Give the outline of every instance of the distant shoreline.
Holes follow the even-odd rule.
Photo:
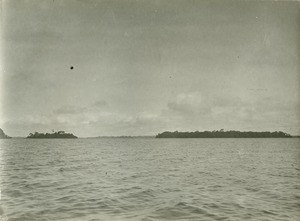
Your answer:
[[[134,137],[127,137],[109,136],[106,136],[102,137],[79,137],[75,139],[158,139],[154,136],[144,136],[138,137],[140,136]],[[271,139],[278,138],[300,138],[300,136],[292,136],[290,137],[208,137],[194,138],[190,137],[186,138],[180,138],[183,139],[212,139],[214,138],[219,139],[223,138],[230,139],[235,139],[235,138],[239,139],[264,138],[273,138]],[[71,138],[28,138],[32,140],[45,139],[73,139]],[[20,139],[29,139],[26,137],[12,137],[8,139],[15,139],[13,140]],[[173,139],[171,138],[158,138],[161,139]],[[179,138],[172,138],[175,139],[181,139]]]
[[[197,131],[193,132],[180,132],[176,131],[172,132],[166,131],[157,135],[156,134],[156,138],[293,138],[290,134],[280,131],[271,132],[267,131],[262,132],[244,131],[226,131],[222,130],[206,131],[201,132]]]
[[[45,133],[47,134],[37,132],[33,133],[31,133],[25,138],[32,139],[74,139],[79,138],[71,133],[65,133],[65,131],[61,131],[55,132],[53,130],[53,133]]]
[[[142,138],[155,138],[155,135],[151,136],[105,136],[89,137],[84,137],[87,138],[93,139],[102,138],[116,138],[121,139],[119,138],[125,139],[123,138],[127,139]],[[84,138],[83,136],[82,138]]]
[[[6,135],[0,127],[0,139],[72,139],[76,138],[83,139],[142,139],[165,138],[198,138],[300,138],[300,135],[291,135],[287,133],[280,131],[271,132],[267,131],[260,132],[254,131],[233,131],[235,130],[228,131],[220,130],[208,131],[198,132],[200,131],[190,132],[180,132],[176,131],[172,132],[166,131],[162,133],[156,135],[147,135],[133,136],[129,135],[107,136],[83,137],[78,137],[70,133],[66,133],[63,131],[54,132],[50,133],[42,133],[34,132],[36,133],[31,133],[26,137],[19,136],[11,137]]]

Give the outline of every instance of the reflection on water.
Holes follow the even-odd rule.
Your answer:
[[[72,140],[56,139],[34,140],[22,139],[0,140],[1,172],[1,199],[0,220],[18,220],[22,221],[45,220],[130,220],[219,220],[300,220],[300,139],[289,139],[110,139],[76,139]]]

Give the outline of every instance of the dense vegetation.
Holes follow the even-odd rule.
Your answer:
[[[46,134],[42,133],[34,132],[36,133],[30,133],[28,137],[27,135],[27,138],[77,138],[76,136],[70,133],[66,133],[63,131],[57,131],[59,132],[47,133]]]
[[[4,133],[4,132],[0,127],[0,139],[7,139],[12,138],[10,137]]]
[[[226,131],[222,130],[210,131],[198,132],[200,131],[192,132],[177,132],[179,131],[171,132],[167,131],[157,135],[156,138],[286,138],[293,137],[289,134],[285,133],[281,131],[269,132],[268,131],[264,132],[257,132],[247,131],[243,132],[239,131]]]

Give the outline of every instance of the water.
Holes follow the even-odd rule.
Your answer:
[[[18,220],[23,221],[46,220],[80,220],[84,221],[109,220],[141,220],[145,221],[160,220],[300,220],[300,139],[142,139],[118,139],[40,139],[22,139],[0,140],[1,174],[1,199],[0,220]]]

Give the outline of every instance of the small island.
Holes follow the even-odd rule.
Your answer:
[[[223,129],[219,130],[209,131],[198,132],[200,131],[190,132],[177,132],[179,131],[171,132],[167,131],[156,135],[156,138],[291,138],[293,137],[289,134],[285,133],[281,131],[270,132],[268,131],[263,132],[243,131],[236,131],[232,130],[228,131],[224,131]]]
[[[70,133],[65,133],[65,131],[57,131],[59,132],[47,133],[46,134],[42,133],[34,132],[36,133],[31,133],[25,138],[48,138],[52,139],[53,138],[78,138],[78,137]]]
[[[5,134],[3,130],[0,128],[0,139],[10,139],[11,137]]]

